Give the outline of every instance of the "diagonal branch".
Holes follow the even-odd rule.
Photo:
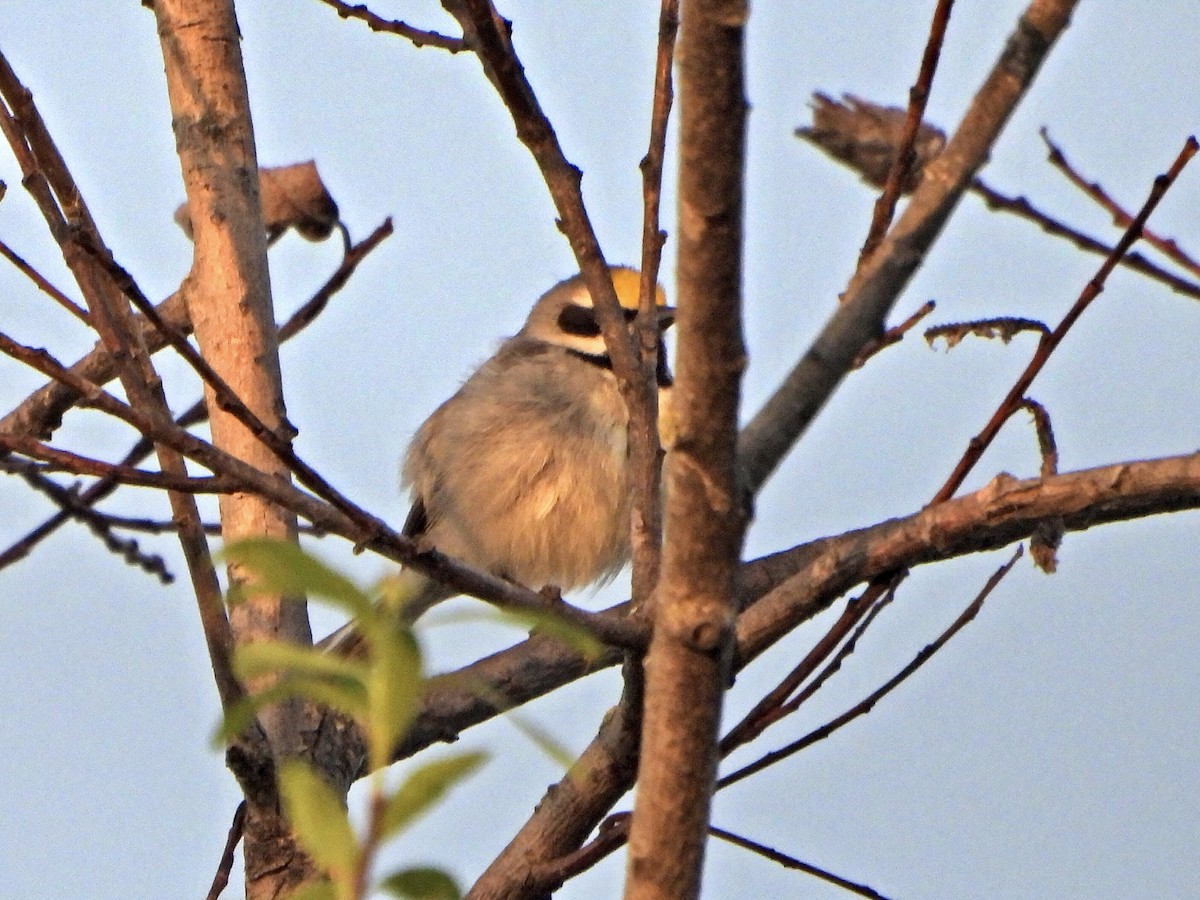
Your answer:
[[[1041,128],[1040,134],[1048,150],[1048,157],[1051,164],[1065,175],[1071,182],[1110,214],[1115,225],[1120,228],[1128,228],[1136,218],[1131,215],[1106,192],[1098,182],[1089,182],[1072,166],[1059,146],[1052,141],[1046,128]],[[1200,263],[1185,252],[1174,240],[1163,237],[1148,229],[1143,229],[1142,238],[1174,262],[1194,275],[1200,275]]]
[[[948,479],[933,497],[931,503],[936,504],[952,496],[995,438],[1003,424],[1019,408],[1027,390],[1065,336],[1094,299],[1103,291],[1106,280],[1121,258],[1141,235],[1145,222],[1183,169],[1200,149],[1200,145],[1194,137],[1189,137],[1168,172],[1157,177],[1147,199],[1113,250],[1056,328],[1039,342],[1033,357],[981,432],[973,438]]]
[[[111,256],[79,190],[28,92],[0,53],[0,125],[22,169],[24,185],[35,200],[88,305],[89,321],[114,359],[125,392],[147,420],[157,424],[171,419],[162,385],[152,365],[145,346],[138,338],[138,329],[131,310],[89,256],[80,252],[73,238],[79,235],[107,259]],[[241,685],[233,674],[229,656],[232,640],[223,600],[194,498],[187,493],[168,491],[173,517],[179,524],[178,538],[189,570],[219,695],[224,707],[237,701],[242,695]],[[172,447],[156,446],[161,471],[171,477],[188,477],[182,456]]]
[[[809,543],[743,565],[741,579],[748,605],[737,621],[738,648],[735,663],[739,671],[805,621],[819,614],[856,585],[904,568],[1000,549],[1030,537],[1047,519],[1060,520],[1068,531],[1080,531],[1109,523],[1182,510],[1200,510],[1200,453],[1145,461],[1132,461],[1040,479],[1019,480],[1001,475],[982,489],[904,517]],[[423,700],[420,714],[396,755],[404,759],[435,743],[455,740],[462,731],[622,659],[614,652],[590,662],[541,635],[435,680]],[[565,872],[557,860],[525,855],[519,883],[478,896],[521,896],[557,885]],[[611,796],[610,804],[620,798],[623,789]],[[608,839],[602,831],[598,843]]]
[[[417,48],[428,46],[439,48],[455,54],[466,49],[463,40],[428,30],[417,28],[402,21],[387,19],[373,12],[364,4],[351,5],[340,0],[319,0],[337,12],[338,16],[344,19],[354,19],[362,21],[373,31],[383,33],[395,34],[408,40]]]
[[[324,310],[330,300],[347,282],[364,258],[394,231],[389,217],[362,240],[349,246],[340,264],[313,296],[298,308],[278,330],[280,342],[286,341],[302,331]],[[52,380],[48,385],[31,395],[0,422],[0,434],[48,435],[51,430],[49,416],[57,421],[66,410],[80,400],[81,396],[60,380]],[[39,543],[70,519],[69,515],[59,512],[0,553],[0,568],[22,559]],[[114,375],[112,355],[100,344],[87,356],[69,370],[95,384],[103,384]],[[190,333],[191,325],[180,294],[175,294],[155,307],[156,314],[166,327],[181,333]],[[93,506],[112,493],[119,484],[115,479],[103,478],[91,485],[79,495],[78,502],[85,507]],[[165,331],[143,318],[141,337],[151,354],[166,345]],[[207,421],[207,411],[202,401],[191,407],[176,419],[176,424],[184,428]],[[122,460],[122,465],[136,465],[153,451],[153,443],[143,438],[136,443]]]
[[[892,221],[897,203],[905,187],[910,181],[911,172],[916,158],[915,147],[929,97],[946,30],[953,5],[953,0],[938,0],[933,16],[917,80],[910,89],[907,113],[894,160],[889,168],[881,194],[875,204],[871,223],[860,254],[860,262],[872,254],[878,246]]]
[[[1013,110],[1028,89],[1057,37],[1065,28],[1077,0],[1032,0],[945,150],[932,162],[899,219],[879,246],[855,273],[838,307],[805,354],[743,431],[738,447],[748,489],[757,493],[836,389],[864,347],[882,333],[884,319],[923,260],[991,150]]]
[[[853,707],[807,735],[721,778],[717,786],[722,789],[738,782],[826,738],[847,723],[868,713],[880,701],[920,668],[952,638],[976,617],[987,597],[1012,568],[1023,554],[1023,548],[1019,545],[1012,557],[991,576],[971,603],[940,636],[921,650],[913,660],[894,676]]]

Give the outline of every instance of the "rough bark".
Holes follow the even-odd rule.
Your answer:
[[[736,601],[735,582],[746,518],[736,475],[737,411],[745,354],[741,331],[741,256],[746,103],[744,95],[743,52],[747,6],[740,0],[683,0],[679,43],[680,141],[677,383],[673,401],[674,429],[665,464],[665,539],[661,579],[653,606],[654,631],[645,663],[646,687],[636,804],[631,822],[626,898],[682,898],[698,896],[711,795],[718,757],[716,747],[722,700],[729,672]]]
[[[174,128],[194,234],[194,262],[182,289],[202,355],[260,419],[279,434],[286,428],[266,254],[266,236],[259,197],[258,168],[237,23],[232,0],[157,0],[155,6]],[[297,845],[279,809],[273,783],[274,762],[304,750],[304,710],[295,702],[264,711],[259,719],[267,740],[252,742],[230,757],[249,763],[236,772],[246,789],[248,804],[245,835],[246,897],[253,899],[283,896],[314,871]],[[236,641],[281,640],[312,643],[304,599],[260,595],[235,607],[230,618]],[[252,536],[295,538],[295,515],[255,494],[237,493],[220,497],[222,535],[226,541]],[[214,445],[282,482],[290,480],[285,465],[230,414],[218,406],[209,385],[205,387]],[[231,583],[239,582],[242,573],[229,571]]]

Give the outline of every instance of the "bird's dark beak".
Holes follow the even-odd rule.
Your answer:
[[[658,320],[658,326],[660,331],[664,331],[671,327],[675,322],[676,308],[664,306],[656,308]]]

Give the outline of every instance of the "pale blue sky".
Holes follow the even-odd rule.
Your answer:
[[[869,716],[807,752],[717,798],[715,823],[903,899],[1200,896],[1194,838],[1200,831],[1198,515],[1193,512],[1067,537],[1054,578],[1022,561],[963,635]],[[313,0],[285,4],[242,3],[241,20],[262,163],[271,165],[314,158],[356,238],[390,215],[397,228],[311,330],[283,350],[287,398],[301,453],[353,497],[398,524],[407,509],[396,488],[398,459],[410,433],[573,264],[536,171],[475,61],[372,34]],[[206,891],[239,794],[208,739],[218,710],[190,595],[123,566],[80,529],[67,529],[1,576],[0,896],[31,898],[190,898]],[[870,215],[871,193],[792,136],[813,89],[902,104],[919,62],[931,3],[755,3],[749,37],[750,118],[746,272],[749,416],[823,323],[849,276]],[[152,16],[137,2],[0,6],[0,47],[33,92],[116,255],[152,297],[166,296],[186,273],[191,249],[170,218],[182,195]],[[1195,81],[1200,13],[1193,3],[1084,3],[983,173],[989,182],[1111,240],[1108,221],[1046,165],[1037,129],[1044,124],[1083,170],[1133,207],[1199,124]],[[1012,345],[972,342],[946,354],[909,339],[851,377],[761,497],[747,556],[919,509],[1029,357],[1030,338]],[[1119,272],[1031,391],[1053,414],[1064,470],[1196,449],[1200,304]],[[503,3],[531,79],[571,159],[585,169],[584,193],[609,260],[636,261],[656,4]],[[935,297],[938,322],[1012,313],[1057,321],[1098,263],[969,197],[899,306],[898,318]],[[495,760],[390,854],[389,861],[441,861],[468,880],[491,858],[559,774],[509,723],[468,732],[460,745],[490,749]],[[797,721],[768,734],[754,750],[775,748],[842,710],[898,669],[957,615],[1007,553],[917,571],[842,672]],[[952,127],[1002,45],[1023,3],[959,0],[928,115]],[[844,897],[844,893],[717,843],[706,874],[706,897]],[[4,332],[73,360],[92,339],[6,267],[0,267]],[[611,672],[532,706],[526,713],[579,750],[618,691]],[[6,150],[0,150],[0,175],[10,188],[0,208],[0,237],[65,286],[68,282]],[[286,237],[272,252],[272,281],[282,317],[336,266],[338,249]],[[1200,169],[1190,170],[1151,223],[1196,251]],[[1031,429],[1015,420],[977,470],[974,487],[1001,470],[1032,476],[1038,463]],[[790,639],[744,673],[729,702],[741,711],[804,650],[820,623]],[[453,665],[512,638],[512,632],[441,627],[428,634],[435,665]],[[0,485],[0,539],[6,544],[50,511],[13,479]],[[125,432],[86,414],[71,416],[61,436],[66,445],[121,453]],[[619,896],[622,855],[561,891],[570,900]],[[448,29],[435,4],[378,3],[377,11]],[[39,380],[2,362],[0,408],[7,409]],[[386,569],[327,540],[317,549],[369,580]],[[199,394],[181,366],[163,357],[169,392],[181,409]],[[163,510],[161,499],[127,490],[113,508]],[[183,571],[169,538],[143,540]],[[617,600],[621,583],[581,603]]]

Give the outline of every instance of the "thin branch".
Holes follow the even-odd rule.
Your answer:
[[[876,704],[922,666],[956,634],[976,617],[988,595],[1012,568],[1024,552],[1019,544],[1012,557],[992,575],[971,603],[937,639],[924,647],[910,663],[894,676],[853,707],[802,738],[763,756],[758,760],[720,778],[718,782],[718,789],[726,788],[826,738],[847,723],[871,711]]]
[[[91,323],[114,358],[126,395],[149,422],[170,421],[170,412],[161,383],[144,344],[136,339],[137,325],[133,313],[97,270],[88,256],[79,253],[72,237],[79,234],[105,257],[111,256],[68,168],[43,121],[29,90],[22,85],[5,57],[0,52],[0,125],[21,167],[25,187],[34,198],[87,303]],[[226,708],[243,697],[243,688],[233,673],[229,654],[233,639],[220,588],[194,498],[183,492],[167,491],[173,517],[180,523],[179,542],[188,567],[221,704]],[[179,479],[188,477],[182,455],[165,445],[155,447],[162,473]]]
[[[907,115],[904,109],[882,106],[848,94],[841,103],[821,93],[814,93],[812,126],[797,128],[795,133],[841,164],[856,172],[866,184],[882,188],[897,153],[897,148]],[[1107,256],[1113,247],[1091,237],[1036,208],[1023,196],[1012,197],[995,190],[979,178],[974,178],[968,191],[979,196],[989,209],[1015,215],[1037,225],[1046,233],[1067,240],[1086,252]],[[946,140],[942,131],[926,122],[921,125],[914,148],[915,160],[904,188],[909,193],[920,183],[929,164],[945,148]],[[1137,253],[1131,253],[1122,260],[1122,265],[1167,285],[1177,292],[1200,300],[1200,285],[1163,268]]]
[[[663,352],[661,327],[656,309],[658,276],[666,234],[660,223],[663,167],[668,124],[674,96],[672,76],[675,44],[679,24],[678,0],[663,0],[660,9],[650,132],[647,152],[640,164],[643,181],[643,211],[640,297],[636,333],[644,381],[656,380]],[[630,471],[633,479],[631,521],[632,575],[632,595],[637,598],[648,598],[658,581],[661,562],[662,527],[661,476],[663,453],[659,440],[632,440],[631,444]],[[659,419],[657,391],[647,396],[655,421]]]
[[[980,433],[972,439],[947,480],[930,501],[931,506],[947,501],[961,485],[1005,423],[1020,407],[1029,386],[1076,320],[1103,289],[1106,278],[1138,236],[1146,220],[1187,163],[1200,149],[1195,138],[1189,138],[1168,172],[1156,178],[1147,200],[1135,220],[1057,328],[1048,334],[1041,323],[1018,320],[993,321],[952,326],[950,331],[943,330],[949,340],[961,339],[963,333],[979,332],[1007,337],[1018,330],[1029,328],[1039,331],[1041,337],[1031,361]],[[863,615],[864,607],[850,605],[828,634],[784,683],[760,702],[752,713],[753,721],[773,721],[786,695],[780,693],[785,685],[798,686],[800,676],[808,677],[803,667],[815,666],[819,660],[828,656],[849,627],[854,617]],[[1045,571],[1054,571],[1055,553],[1064,531],[1062,524],[1055,521],[1042,523],[1036,534],[1034,559]],[[871,602],[884,591],[884,576],[880,575],[873,581],[859,602]],[[748,730],[753,727],[749,715],[742,725]]]
[[[723,756],[753,739],[780,717],[779,711],[788,700],[813,673],[845,642],[849,643],[851,634],[860,634],[863,622],[874,616],[873,610],[881,608],[883,598],[893,591],[898,581],[878,590],[872,589],[847,604],[840,617],[779,684],[759,700],[737,725],[732,728],[721,741],[720,749]]]
[[[143,470],[106,462],[49,446],[34,439],[18,435],[0,435],[0,448],[48,463],[51,471],[68,472],[72,474],[112,478],[125,485],[155,488],[166,491],[177,491],[190,494],[203,493],[229,493],[242,488],[235,480],[220,476],[195,477]]]
[[[217,900],[227,885],[233,865],[235,850],[242,837],[244,829],[246,812],[246,804],[244,800],[236,808],[227,837],[220,861],[206,900]]]
[[[347,233],[344,256],[338,266],[319,289],[277,329],[280,342],[286,342],[306,328],[325,308],[332,297],[344,287],[364,259],[386,239],[393,234],[393,223],[390,215],[364,239],[356,243],[351,244]]]
[[[1038,210],[1024,196],[1010,197],[995,190],[980,179],[975,179],[969,191],[979,196],[990,209],[1011,213],[1036,224],[1045,232],[1053,236],[1064,238],[1086,252],[1107,256],[1112,252],[1113,247],[1084,234]],[[1121,265],[1166,285],[1174,292],[1200,300],[1200,284],[1185,279],[1160,267],[1139,253],[1130,252],[1121,259]]]
[[[871,358],[888,347],[900,342],[909,331],[935,310],[937,303],[933,300],[928,300],[900,324],[888,328],[880,338],[867,345],[853,362],[852,368],[860,368]]]
[[[539,886],[543,885],[552,890],[574,877],[591,868],[627,842],[631,816],[629,812],[612,813],[598,825],[596,837],[571,852],[538,864],[531,872],[531,879]]]
[[[914,148],[936,71],[944,37],[953,5],[953,0],[938,0],[934,13],[917,80],[910,90],[907,116],[897,154],[890,167],[882,193],[876,202],[868,234],[860,253],[860,262],[876,250],[891,224],[897,203],[909,178],[909,173],[915,158]]]
[[[715,826],[710,826],[709,831],[713,836],[750,851],[790,869],[802,871],[856,895],[874,900],[887,900],[889,899],[868,886],[851,881],[819,867],[805,862],[764,845]]]
[[[60,460],[45,467],[12,456],[0,455],[0,470],[18,475],[31,487],[51,500],[60,509],[56,516],[65,520],[75,519],[85,524],[91,532],[101,540],[107,550],[121,557],[127,562],[159,578],[162,583],[169,584],[175,580],[161,556],[142,552],[136,540],[120,538],[113,533],[114,523],[110,517],[95,511],[81,501],[78,487],[64,488],[44,473],[65,468]],[[18,542],[16,554],[23,555],[28,552],[27,543]],[[0,569],[7,563],[6,554],[0,554]],[[0,434],[0,446],[7,445],[6,436]],[[178,527],[175,523],[171,523],[172,531]],[[48,449],[42,445],[38,449]]]
[[[1157,177],[1147,199],[1111,253],[1059,324],[1039,345],[1031,361],[1012,387],[982,431],[971,440],[951,475],[931,500],[932,505],[942,502],[952,496],[991,443],[1004,423],[1018,407],[1027,390],[1059,344],[1089,305],[1103,290],[1107,278],[1119,260],[1139,237],[1145,222],[1186,165],[1200,149],[1195,137],[1189,137],[1168,171]]]
[[[126,272],[113,261],[98,258],[97,263],[105,268],[118,288],[151,323],[162,333],[166,340],[194,370],[213,393],[217,407],[235,418],[307,487],[317,495],[349,515],[357,515],[362,511],[297,455],[291,443],[292,433],[280,434],[262,421],[188,341],[184,336],[164,321]],[[290,425],[285,424],[280,427],[290,429]]]
[[[1108,212],[1117,227],[1127,228],[1136,220],[1122,206],[1112,199],[1098,182],[1088,181],[1069,163],[1060,147],[1051,140],[1047,129],[1043,127],[1039,133],[1048,149],[1048,157],[1051,164],[1066,176],[1068,180]],[[1179,265],[1195,275],[1200,275],[1200,263],[1180,248],[1176,241],[1163,237],[1148,229],[1142,228],[1142,239]]]
[[[90,317],[87,311],[68,297],[14,251],[4,242],[0,240],[0,254],[29,279],[43,292],[80,321],[87,325],[91,325]]]
[[[734,749],[754,739],[769,727],[795,712],[827,683],[830,678],[840,670],[842,664],[856,649],[859,640],[880,612],[894,600],[898,584],[895,580],[882,596],[868,605],[861,599],[854,602],[861,607],[867,607],[865,616],[854,616],[855,628],[826,665],[805,687],[784,703],[782,699],[770,704],[763,704],[761,714],[749,714],[721,741],[720,750],[723,757],[728,756]],[[786,698],[790,692],[782,685],[773,692],[774,696]],[[796,679],[794,672],[786,681],[798,688],[803,679]]]
[[[991,152],[1013,110],[1029,88],[1058,36],[1066,27],[1077,0],[1032,0],[952,138],[933,162],[883,242],[854,275],[834,313],[791,372],[744,429],[738,447],[747,489],[756,494],[832,395],[865,346],[880,335],[889,312],[949,220],[960,199]]]
[[[388,218],[359,243],[349,244],[341,263],[316,292],[279,327],[279,341],[286,341],[303,331],[325,308],[330,300],[347,282],[364,258],[393,232],[392,220]],[[0,568],[24,558],[34,546],[71,519],[67,514],[56,514],[0,553]],[[51,381],[49,385],[30,396],[5,418],[4,422],[37,422],[40,418],[23,416],[23,412],[33,408],[39,398],[49,393],[61,395],[65,402],[56,407],[58,416],[79,399],[79,395],[58,381]],[[183,332],[190,331],[190,320],[176,294],[156,307],[157,314],[174,329]],[[88,487],[79,497],[80,506],[91,506],[108,496],[120,484],[115,480],[101,479]],[[206,421],[208,414],[204,402],[200,400],[175,420],[183,429]],[[153,443],[142,437],[122,460],[122,465],[136,465],[153,451]],[[70,369],[85,376],[109,355],[101,346],[75,365]],[[142,338],[152,352],[165,345],[166,339],[162,332],[143,319]],[[313,527],[313,533],[325,534],[325,530]],[[211,533],[209,526],[204,525],[204,533]],[[18,425],[15,433],[26,433]],[[0,426],[0,434],[7,430]]]
[[[396,34],[410,41],[417,48],[428,46],[439,48],[456,54],[466,49],[464,41],[460,38],[456,38],[433,31],[417,28],[401,21],[386,19],[374,13],[365,4],[352,5],[336,0],[319,0],[335,10],[340,18],[347,19],[356,19],[362,21],[374,32]]]

